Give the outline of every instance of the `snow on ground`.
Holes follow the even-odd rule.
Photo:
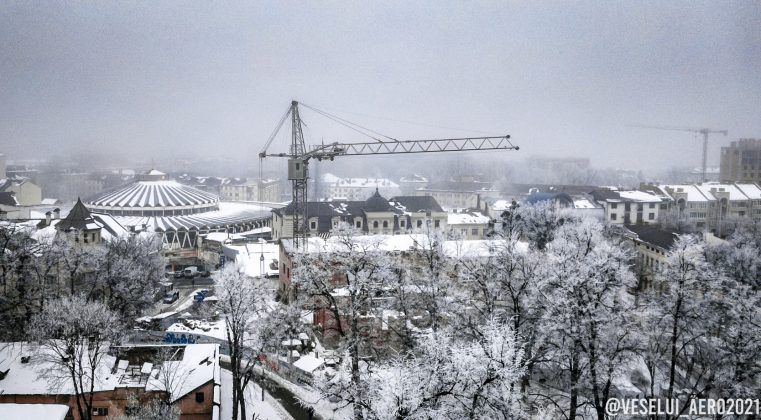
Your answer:
[[[224,253],[229,257],[233,257],[237,265],[243,268],[247,276],[254,277],[258,277],[263,274],[273,276],[277,275],[279,272],[277,268],[273,269],[269,266],[274,260],[276,268],[279,257],[279,245],[270,243],[252,243],[254,244],[234,245],[223,245]],[[261,270],[261,257],[264,256],[264,274]]]
[[[261,402],[261,388],[256,384],[250,383],[245,390],[246,408],[246,415],[249,419],[256,413],[258,419],[265,420],[287,420],[292,418],[279,403],[279,402],[270,395],[265,392],[265,400]],[[221,375],[222,382],[221,393],[221,404],[220,419],[231,419],[232,415],[232,375],[230,371],[223,369]]]
[[[341,408],[325,399],[320,399],[318,392],[307,387],[295,384],[280,376],[269,371],[265,371],[265,375],[274,382],[291,392],[295,396],[306,404],[311,405],[314,409],[315,414],[324,419],[340,420],[353,418],[353,413],[350,406]],[[257,373],[261,374],[262,369],[258,366]]]

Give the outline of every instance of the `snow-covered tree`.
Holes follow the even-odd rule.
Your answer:
[[[88,301],[83,296],[72,296],[49,301],[41,312],[33,317],[27,329],[28,336],[41,347],[32,356],[32,362],[38,366],[40,376],[47,380],[52,391],[65,387],[73,390],[80,418],[89,419],[92,412],[93,393],[98,383],[110,375],[110,366],[105,365],[105,359],[110,345],[115,343],[120,337],[121,329],[118,316],[103,303]]]
[[[589,218],[563,224],[558,228],[553,241],[549,244],[540,287],[546,310],[543,315],[540,326],[546,334],[547,355],[550,360],[546,365],[544,375],[556,378],[546,382],[550,391],[537,393],[566,410],[568,419],[575,418],[579,408],[589,400],[600,418],[604,417],[604,407],[611,395],[613,378],[633,351],[628,341],[628,321],[626,316],[633,304],[631,297],[625,295],[625,288],[634,285],[634,277],[628,266],[629,256],[603,236],[604,229],[597,220]]]
[[[653,360],[645,360],[651,373],[651,382],[659,377],[657,370],[660,365],[665,371],[665,395],[661,395],[659,390],[652,389],[657,395],[669,398],[683,397],[686,401],[682,406],[688,406],[689,399],[708,391],[712,386],[717,374],[718,355],[712,344],[714,332],[720,327],[720,316],[716,305],[721,299],[721,288],[722,276],[715,266],[707,261],[705,244],[695,235],[683,235],[673,244],[665,266],[655,277],[665,284],[665,291],[651,291],[645,295],[646,308],[651,312],[646,315],[649,323],[644,326],[648,340],[647,347],[652,350],[649,355]],[[658,363],[653,359],[661,354],[662,360]]]
[[[416,352],[406,352],[382,364],[366,374],[376,395],[363,410],[366,417],[380,419],[480,418],[521,419],[525,413],[521,406],[516,384],[524,373],[522,365],[522,353],[519,345],[515,343],[510,325],[496,320],[490,320],[477,328],[475,336],[457,339],[450,331],[440,331],[423,338]]]
[[[160,282],[163,278],[166,261],[161,254],[161,242],[158,236],[152,235],[135,235],[127,237],[113,238],[104,243],[104,252],[87,290],[90,298],[103,301],[112,309],[120,314],[126,324],[138,317],[157,300],[160,295]]]
[[[257,329],[257,321],[267,309],[268,302],[274,297],[274,293],[270,290],[266,278],[251,278],[247,276],[234,264],[229,264],[214,277],[215,283],[215,291],[218,297],[217,308],[225,320],[227,341],[230,353],[233,391],[233,404],[232,419],[246,418],[245,390],[253,375],[253,370],[257,362],[261,347],[261,342]]]
[[[538,322],[544,310],[544,304],[539,297],[537,286],[540,276],[544,256],[541,251],[529,249],[517,240],[517,234],[510,236],[498,236],[490,242],[488,257],[461,262],[465,267],[464,282],[469,294],[469,303],[478,315],[476,322],[480,325],[486,320],[499,317],[511,323],[516,342],[522,346],[525,367],[527,372],[522,381],[523,391],[528,386],[533,366],[542,360],[542,339],[543,335]]]
[[[382,237],[360,236],[361,232],[348,224],[342,223],[334,229],[325,249],[318,252],[304,252],[295,254],[292,284],[298,297],[297,304],[319,313],[326,337],[337,337],[339,354],[347,354],[345,362],[352,386],[331,387],[321,389],[326,398],[339,399],[347,406],[352,406],[355,418],[363,418],[363,407],[367,407],[371,398],[366,381],[362,380],[361,358],[385,349],[378,340],[369,346],[373,336],[381,331],[380,324],[383,320],[382,311],[389,307],[384,296],[389,284],[399,275],[387,253],[381,247]]]

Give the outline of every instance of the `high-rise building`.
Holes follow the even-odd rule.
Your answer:
[[[739,139],[741,140],[731,142],[729,147],[722,147],[721,151],[720,172],[720,177],[723,182],[742,182],[761,183],[761,139]]]

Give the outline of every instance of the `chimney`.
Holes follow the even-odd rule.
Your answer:
[[[46,225],[49,226],[50,226],[51,222],[51,213],[52,212],[48,211],[45,213],[46,219]]]
[[[56,220],[60,219],[60,208],[55,208],[53,211],[53,216]]]
[[[479,210],[481,209],[481,199],[480,194],[477,194],[477,202],[476,209]]]

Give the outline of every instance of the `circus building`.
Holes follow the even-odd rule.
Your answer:
[[[199,246],[203,235],[213,232],[239,233],[261,229],[270,225],[270,209],[252,204],[223,202],[214,194],[191,187],[170,179],[165,173],[155,170],[137,175],[134,182],[95,195],[84,200],[84,204],[91,212],[111,215],[115,219],[123,226],[131,231],[152,231],[160,234],[165,247],[169,251],[176,251],[189,258]]]

